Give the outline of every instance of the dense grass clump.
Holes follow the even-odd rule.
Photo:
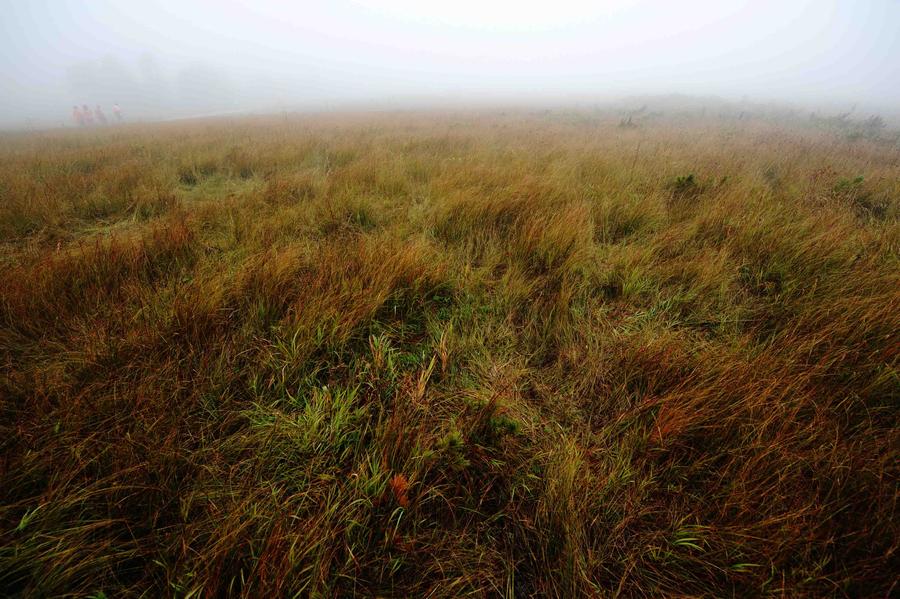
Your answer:
[[[886,596],[896,591],[900,294],[900,147],[883,138],[846,139],[825,128],[681,118],[625,127],[614,114],[502,113],[337,115],[188,123],[6,136],[0,139],[0,596],[508,596]]]

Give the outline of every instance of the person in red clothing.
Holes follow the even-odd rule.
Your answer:
[[[78,126],[84,126],[85,123],[84,116],[80,108],[76,104],[73,108],[72,116],[73,114],[73,119]]]
[[[84,119],[85,124],[89,126],[94,124],[93,114],[89,107],[85,103],[82,107],[82,111]]]

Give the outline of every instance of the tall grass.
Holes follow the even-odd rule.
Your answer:
[[[0,407],[0,594],[7,596],[758,596],[886,596],[896,591],[900,289],[900,148],[885,138],[848,139],[802,124],[679,118],[620,128],[618,115],[508,112],[353,114],[121,127],[114,130],[8,135],[0,140]]]

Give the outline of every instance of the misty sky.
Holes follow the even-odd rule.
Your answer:
[[[127,114],[157,118],[214,111],[289,108],[391,98],[528,99],[602,98],[625,94],[688,93],[807,103],[857,103],[890,109],[900,105],[900,0],[716,0],[499,1],[339,0],[317,2],[196,0],[0,0],[0,124],[69,124],[72,103],[109,106],[118,100]]]

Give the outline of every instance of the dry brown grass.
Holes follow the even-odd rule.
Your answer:
[[[886,596],[896,591],[897,515],[900,147],[888,139],[846,139],[813,123],[775,124],[762,120],[662,119],[623,129],[613,113],[511,112],[326,115],[217,121],[8,136],[0,140],[0,396],[0,594],[11,596],[662,596]]]

